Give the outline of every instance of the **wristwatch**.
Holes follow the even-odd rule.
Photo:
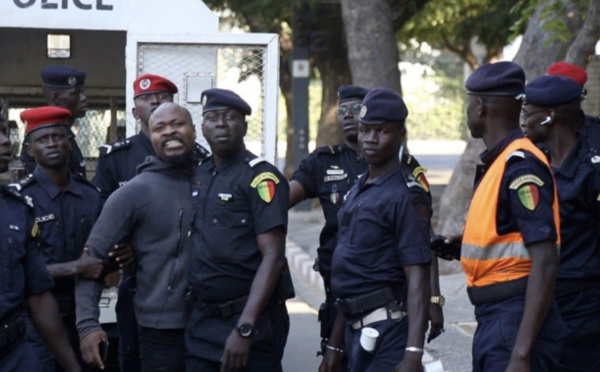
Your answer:
[[[240,336],[244,338],[248,338],[252,336],[254,332],[254,328],[253,327],[250,323],[244,322],[239,322],[236,327],[237,330]]]
[[[440,296],[431,296],[430,302],[434,304],[436,304],[442,307],[445,305],[445,297],[442,295],[438,295]]]

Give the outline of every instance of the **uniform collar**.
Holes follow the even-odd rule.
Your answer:
[[[59,187],[38,167],[36,167],[33,173],[36,180],[51,199],[54,199],[62,193],[60,192],[68,192],[78,196],[83,196],[80,186],[75,181],[72,175],[69,175],[69,181],[66,189],[64,190]]]
[[[490,165],[502,152],[507,146],[515,140],[524,137],[524,136],[520,128],[512,131],[505,137],[502,141],[492,148],[486,150],[480,154],[480,158],[483,163],[486,167]]]
[[[226,170],[233,167],[238,164],[248,160],[249,162],[251,153],[244,147],[233,156],[229,158],[224,159],[220,165],[217,170],[222,171]],[[214,161],[214,155],[211,155],[210,160],[211,158],[212,168],[216,169]]]
[[[371,186],[375,185],[379,186],[386,182],[389,179],[393,177],[396,173],[401,172],[402,168],[403,167],[400,165],[391,169],[381,176],[374,182],[367,186]],[[366,171],[361,177],[359,181],[360,182],[360,186],[361,190],[364,187],[369,175],[369,171]]]

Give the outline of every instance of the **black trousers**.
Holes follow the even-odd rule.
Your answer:
[[[168,372],[181,372],[185,371],[185,356],[184,329],[158,329],[139,326],[139,339],[140,355],[142,371],[153,372],[161,371]]]

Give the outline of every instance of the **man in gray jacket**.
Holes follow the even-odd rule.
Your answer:
[[[184,108],[172,103],[162,103],[150,117],[149,124],[152,144],[157,156],[150,156],[138,169],[138,175],[125,185],[114,192],[108,199],[101,214],[90,235],[86,245],[89,255],[104,259],[115,244],[125,241],[130,241],[136,254],[137,266],[136,274],[138,286],[134,306],[140,329],[140,357],[143,371],[183,371],[185,350],[184,339],[184,329],[187,316],[185,309],[186,278],[189,248],[189,237],[194,199],[198,195],[192,191],[190,177],[196,163],[193,158],[196,133],[190,113]],[[103,362],[99,352],[99,345],[107,340],[106,333],[100,328],[98,303],[102,288],[102,281],[80,280],[76,287],[77,325],[81,341],[81,353],[86,362],[103,367]]]

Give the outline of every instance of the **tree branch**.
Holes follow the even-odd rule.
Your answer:
[[[566,57],[567,62],[583,67],[586,66],[588,58],[594,52],[595,46],[600,36],[600,0],[590,0],[587,15],[583,25],[573,43],[569,48]]]

